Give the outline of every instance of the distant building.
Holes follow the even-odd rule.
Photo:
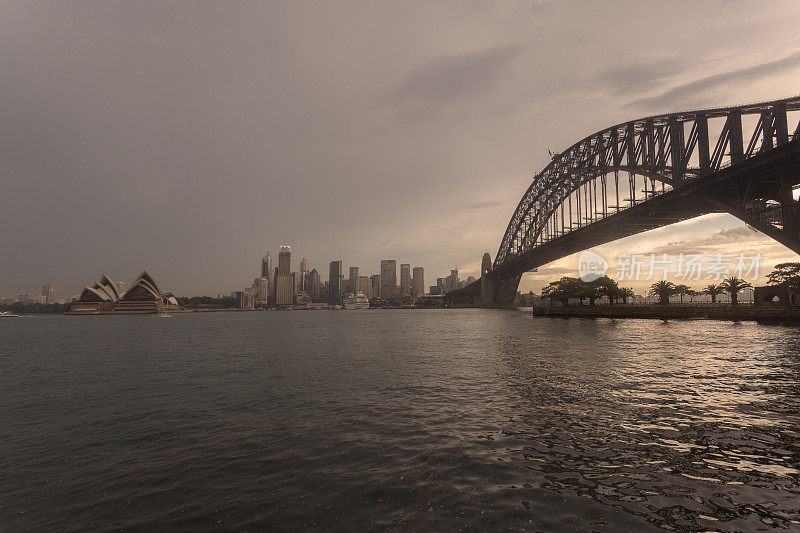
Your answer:
[[[411,293],[412,297],[417,298],[421,297],[424,293],[424,271],[423,267],[413,267],[413,273]]]
[[[320,294],[323,290],[323,286],[321,282],[321,277],[316,269],[312,269],[308,275],[307,288],[307,292],[312,301],[318,301],[320,298]]]
[[[355,286],[353,291],[355,295],[360,291],[369,299],[373,298],[375,292],[373,286],[373,282],[371,278],[367,276],[358,276],[355,281]]]
[[[380,299],[387,300],[396,297],[397,283],[397,277],[396,260],[381,260],[380,281]]]
[[[310,265],[308,259],[305,257],[303,257],[300,262],[300,268],[299,272],[300,276],[300,291],[307,291],[307,277],[310,271]]]
[[[285,306],[294,304],[295,289],[294,278],[291,274],[286,274],[286,275],[278,273],[276,277],[276,296],[275,301],[276,305]],[[280,266],[278,270],[280,273]]]
[[[92,314],[112,312],[125,313],[155,313],[164,310],[164,304],[160,290],[156,282],[147,271],[143,271],[132,283],[130,287],[124,294],[120,294],[116,283],[104,273],[94,285],[85,287],[77,299],[71,304],[70,312],[75,313]]]
[[[271,256],[269,251],[266,251],[265,255],[262,259],[261,264],[261,277],[268,279],[268,291],[267,304],[270,299],[274,298],[275,282],[275,276],[273,268]]]
[[[372,284],[372,294],[371,298],[380,298],[380,281],[381,277],[380,274],[376,274],[371,276]]]
[[[272,271],[272,262],[269,250],[261,260],[261,277],[270,278]]]
[[[279,258],[278,271],[278,275],[283,276],[287,276],[291,275],[291,247],[287,245],[280,246]]]
[[[342,288],[343,294],[357,294],[358,289],[359,267],[355,266],[351,266],[349,269],[349,275],[348,279],[344,280]]]
[[[459,278],[457,269],[452,269],[450,275],[445,278],[444,289],[445,292],[455,290],[459,288]]]
[[[403,297],[407,297],[411,295],[411,269],[410,264],[401,264],[400,273],[400,295]]]
[[[253,286],[255,290],[255,305],[259,307],[266,307],[269,303],[268,299],[269,291],[269,279],[265,277],[254,278]]]
[[[328,303],[332,305],[342,305],[342,261],[333,261],[330,263],[329,274],[329,284]]]
[[[42,289],[40,294],[43,298],[41,303],[53,303],[54,297],[54,292],[52,282],[47,282],[49,283],[42,285]]]

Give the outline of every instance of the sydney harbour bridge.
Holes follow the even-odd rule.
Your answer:
[[[487,252],[483,258],[481,279],[466,289],[480,299],[484,306],[512,306],[522,274],[570,254],[638,233],[710,213],[729,213],[800,254],[800,203],[792,194],[800,182],[800,96],[791,98],[730,107],[685,111],[643,118],[609,127],[584,138],[557,155],[536,175],[520,201],[508,225],[493,264]]]

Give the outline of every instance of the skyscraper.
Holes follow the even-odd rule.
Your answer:
[[[54,298],[54,292],[52,282],[48,282],[42,286],[41,294],[44,303],[52,303]]]
[[[267,279],[267,298],[261,303],[266,306],[269,302],[269,299],[275,297],[273,295],[275,288],[275,279],[270,252],[267,251],[261,262],[261,277]]]
[[[268,305],[269,285],[268,277],[263,276],[255,279],[254,278],[253,287],[255,291],[255,305],[261,307],[265,307]]]
[[[380,298],[380,281],[381,277],[379,273],[371,276],[372,286],[372,294],[371,298]]]
[[[342,261],[333,261],[330,263],[329,276],[329,290],[328,303],[332,305],[341,305],[342,303],[341,291],[342,273]]]
[[[271,256],[269,251],[267,251],[261,262],[261,276],[269,279],[272,275],[272,265]]]
[[[452,269],[450,275],[445,278],[445,285],[444,287],[445,291],[450,291],[455,290],[459,288],[459,275],[457,269]]]
[[[304,291],[307,290],[307,279],[310,269],[309,262],[306,257],[303,257],[300,262],[300,268],[299,272],[300,280],[300,290]]]
[[[396,297],[397,279],[396,260],[381,260],[380,279],[380,299],[387,300]]]
[[[278,275],[282,275],[287,276],[291,274],[291,269],[290,265],[291,259],[291,247],[287,245],[284,245],[280,247],[279,258]]]
[[[400,269],[400,293],[402,297],[406,297],[410,296],[411,290],[411,269],[410,264],[401,264]]]
[[[315,301],[320,297],[319,295],[322,290],[322,285],[320,275],[316,269],[312,269],[308,275],[307,286],[307,291],[311,299]]]
[[[412,297],[417,298],[421,297],[424,293],[424,271],[423,267],[413,267],[412,292]]]
[[[279,262],[276,279],[276,304],[281,305],[292,305],[294,302],[294,282],[290,267],[291,255],[291,250],[290,246],[281,246],[279,254]]]

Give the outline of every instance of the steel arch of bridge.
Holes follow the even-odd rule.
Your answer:
[[[789,121],[788,113],[800,110],[800,96],[791,98],[739,106],[688,111],[652,116],[616,125],[588,136],[553,157],[549,164],[535,177],[519,203],[508,225],[493,264],[492,272],[499,273],[523,257],[534,253],[539,247],[608,217],[620,213],[703,178],[800,139],[800,122]],[[742,218],[749,222],[770,219],[769,206],[764,201],[747,204],[741,201]],[[519,279],[520,271],[508,275]],[[786,205],[777,208],[786,210]]]

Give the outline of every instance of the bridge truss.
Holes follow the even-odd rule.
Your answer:
[[[798,97],[731,107],[687,111],[647,117],[610,127],[586,137],[554,157],[534,179],[520,201],[507,227],[492,267],[493,276],[516,290],[520,274],[575,249],[557,244],[594,227],[610,226],[611,220],[651,217],[652,221],[632,225],[616,238],[710,212],[729,212],[800,253],[799,226],[800,210],[792,192],[798,183],[797,172],[785,175],[786,156],[781,160],[785,167],[778,168],[770,157],[790,152],[788,159],[796,158],[800,141],[800,101]],[[669,213],[662,221],[657,220],[665,211]],[[747,173],[737,172],[748,167]],[[605,238],[595,244],[613,239]]]

